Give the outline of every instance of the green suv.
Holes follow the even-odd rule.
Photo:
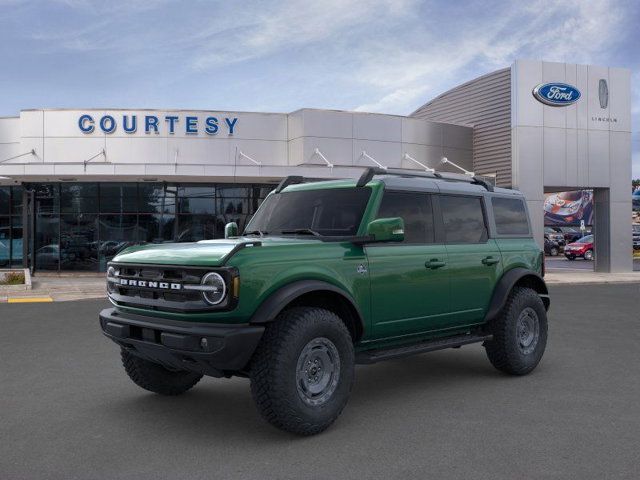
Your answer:
[[[515,375],[527,374],[537,366],[546,347],[549,298],[543,275],[543,254],[533,239],[525,201],[518,191],[494,188],[480,178],[448,174],[367,169],[359,179],[305,183],[301,177],[287,177],[265,200],[240,236],[236,224],[227,224],[224,239],[184,244],[143,245],[126,249],[108,265],[107,288],[112,307],[99,313],[102,332],[120,346],[123,365],[131,380],[144,389],[164,395],[181,395],[206,375],[215,377],[248,376],[256,406],[267,421],[284,430],[305,435],[321,432],[334,422],[345,406],[354,380],[354,364],[367,364],[481,341],[491,362],[498,370]]]

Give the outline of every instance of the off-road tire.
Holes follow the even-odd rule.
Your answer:
[[[126,372],[131,380],[140,387],[149,391],[163,395],[172,396],[178,395],[187,391],[197,384],[202,377],[200,374],[186,371],[175,371],[169,370],[161,365],[148,361],[134,355],[123,349],[121,349],[122,362]]]
[[[497,369],[503,372],[514,375],[524,375],[529,373],[538,365],[546,348],[547,336],[547,319],[545,307],[537,292],[530,288],[514,287],[500,315],[491,322],[490,326],[493,336],[492,340],[485,342],[486,353],[492,365]],[[538,335],[537,342],[530,353],[524,353],[520,343],[518,324],[521,314],[532,311],[536,313],[538,325]]]
[[[351,336],[345,325],[337,315],[325,309],[312,307],[294,307],[284,311],[268,326],[252,359],[250,375],[252,396],[260,413],[269,423],[282,430],[301,435],[313,435],[321,432],[330,426],[338,417],[346,405],[353,384],[354,372],[354,350]],[[337,385],[324,404],[314,406],[308,405],[303,399],[303,394],[299,392],[298,368],[300,360],[309,342],[327,339],[334,345],[339,358],[339,370]]]

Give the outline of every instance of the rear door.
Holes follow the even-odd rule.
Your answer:
[[[449,327],[459,327],[483,322],[496,283],[502,272],[502,258],[495,240],[489,237],[485,202],[482,195],[463,195],[445,194],[439,196],[438,202],[445,238],[450,277],[451,319]]]
[[[446,248],[443,243],[439,242],[434,228],[433,195],[419,192],[386,191],[376,218],[402,217],[405,225],[405,241],[400,243],[390,243],[370,244],[366,246],[371,284],[373,334],[377,338],[385,338],[394,337],[438,329],[449,310],[449,273]]]

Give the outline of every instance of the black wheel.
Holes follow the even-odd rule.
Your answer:
[[[511,293],[502,312],[491,324],[493,339],[485,344],[486,353],[493,366],[499,370],[509,374],[522,375],[529,373],[537,366],[542,357],[545,350],[547,339],[547,320],[545,307],[537,292],[529,288],[515,287]]]
[[[354,353],[353,344],[349,331],[339,317],[330,311],[320,308],[296,307],[283,311],[274,322],[269,324],[252,360],[250,376],[252,394],[258,409],[262,416],[273,425],[283,430],[302,435],[319,434],[335,421],[345,407],[352,387],[354,375]]]
[[[132,381],[142,388],[155,393],[172,396],[182,394],[194,386],[202,377],[202,375],[192,372],[177,370],[176,371],[167,369],[161,365],[148,361],[134,355],[123,349],[121,349],[122,362],[126,372]]]
[[[550,255],[553,256],[558,256],[559,252],[558,248],[554,247],[553,246],[550,250]]]
[[[584,252],[584,259],[588,261],[592,261],[594,257],[593,252],[594,251],[590,249]]]

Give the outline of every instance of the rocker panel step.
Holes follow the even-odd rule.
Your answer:
[[[416,354],[424,353],[476,343],[492,339],[492,335],[467,334],[443,338],[439,338],[407,346],[395,347],[358,352],[356,355],[356,364],[372,364],[381,361],[404,357]]]

